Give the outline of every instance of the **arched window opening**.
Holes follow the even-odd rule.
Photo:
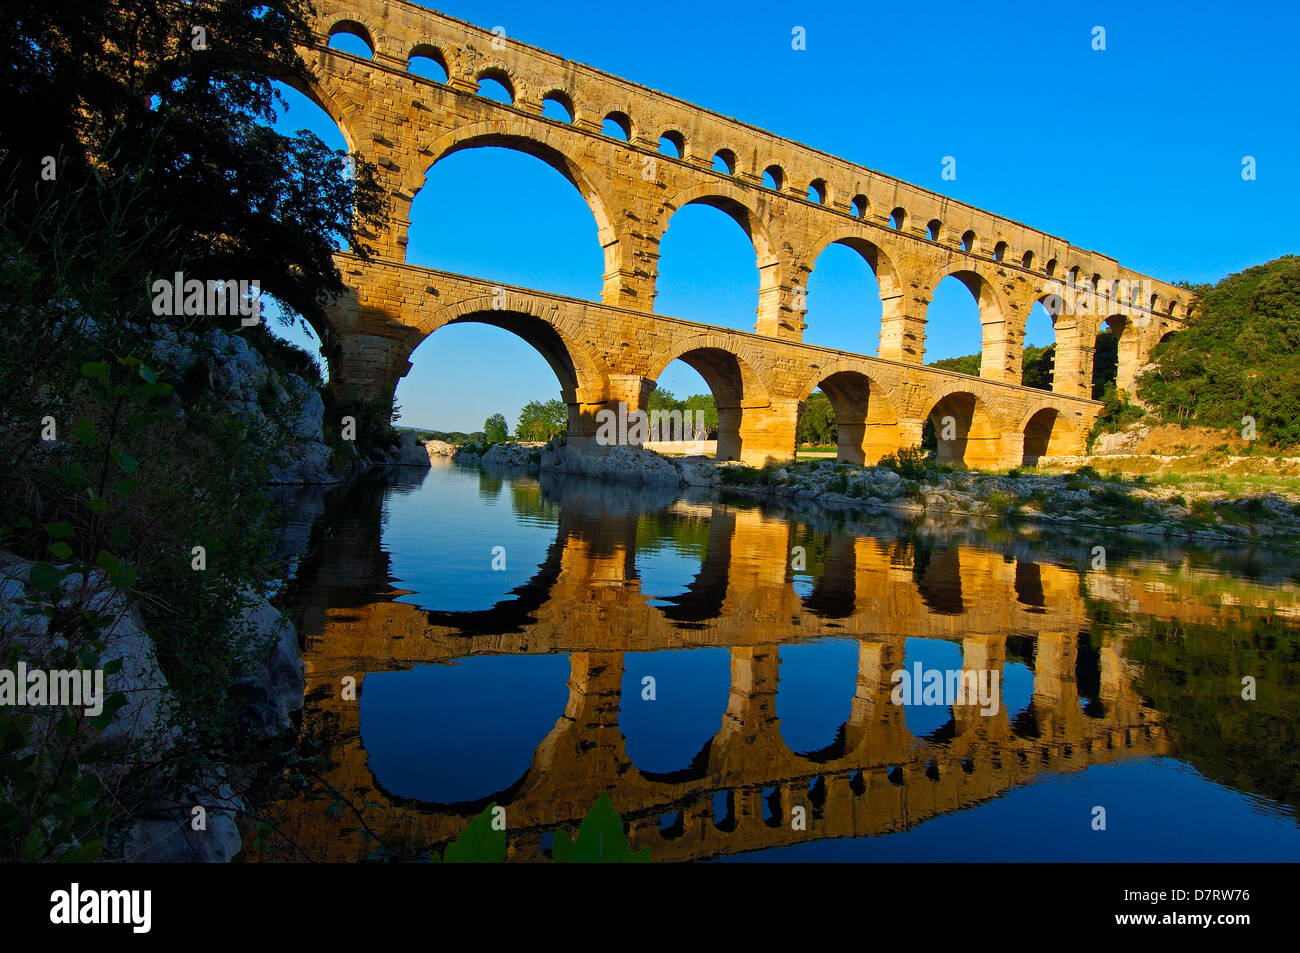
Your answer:
[[[736,156],[730,149],[719,149],[713,158],[712,165],[713,170],[719,172],[729,175],[734,175],[736,168]]]
[[[449,79],[449,71],[444,57],[438,49],[427,45],[421,45],[413,49],[408,59],[407,71],[412,74],[443,84],[447,83]]]
[[[542,100],[542,117],[551,119],[568,124],[573,123],[575,112],[572,100],[567,94],[557,90],[547,93]]]
[[[854,216],[860,219],[865,219],[868,211],[868,199],[863,195],[858,195],[853,198],[851,205]]]
[[[974,230],[969,230],[962,234],[961,243],[961,247],[963,251],[971,253],[975,252],[976,240],[976,236]]]
[[[818,178],[810,181],[807,196],[808,200],[820,204],[825,204],[827,198],[828,190],[827,183],[822,179]]]
[[[766,187],[776,191],[780,191],[784,183],[784,173],[781,167],[777,165],[771,165],[764,170],[763,177],[763,185]]]
[[[602,125],[602,133],[607,136],[625,141],[630,141],[632,133],[632,125],[630,117],[626,113],[619,111],[612,111],[605,116]]]
[[[994,252],[994,259],[999,262],[1003,261],[1006,255],[1008,248],[1006,241],[1000,241],[995,245]]]
[[[1027,270],[1032,268],[1034,259],[1034,253],[1031,251],[1026,251],[1022,257],[1022,268]]]
[[[481,97],[509,105],[514,103],[514,92],[508,76],[504,72],[493,71],[480,75],[476,92]]]
[[[374,59],[374,42],[367,28],[358,22],[350,20],[344,20],[335,24],[330,30],[328,46],[337,51],[360,57]]]
[[[1048,261],[1045,268],[1045,274],[1049,277],[1054,277],[1056,269],[1057,263],[1056,259],[1053,258]]]
[[[659,141],[659,153],[684,160],[686,152],[684,136],[679,131],[672,130],[664,132]]]
[[[906,212],[902,207],[897,207],[891,213],[890,222],[893,228],[897,230],[902,230],[906,217]]]
[[[932,219],[927,226],[927,237],[936,242],[940,239],[942,224],[938,219]]]

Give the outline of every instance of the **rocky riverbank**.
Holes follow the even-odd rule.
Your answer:
[[[826,459],[759,468],[702,457],[665,457],[648,450],[619,446],[602,455],[578,453],[560,438],[542,447],[498,443],[483,454],[457,454],[456,461],[581,475],[603,480],[699,487],[722,487],[760,497],[810,502],[831,510],[887,511],[906,516],[945,512],[992,520],[1033,522],[1065,528],[1078,526],[1139,536],[1189,539],[1204,543],[1260,541],[1294,544],[1300,541],[1300,493],[1284,489],[1234,494],[1209,482],[1205,486],[1105,478],[1086,465],[1074,472],[1053,474],[1013,471],[1003,474],[950,470],[920,460],[866,467]]]

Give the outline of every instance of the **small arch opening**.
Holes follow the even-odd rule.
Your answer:
[[[659,153],[684,160],[686,152],[684,136],[679,132],[674,130],[670,130],[663,133],[659,140]]]
[[[822,179],[818,178],[810,181],[807,196],[808,200],[819,204],[825,204],[827,198],[828,190],[827,183]]]
[[[514,105],[514,91],[508,75],[498,69],[482,73],[478,78],[476,93],[481,97],[509,105]]]
[[[358,22],[351,20],[341,20],[331,28],[327,45],[333,50],[364,58],[374,59],[374,42],[367,28]]]
[[[632,125],[630,117],[626,113],[616,110],[609,113],[603,118],[601,133],[612,138],[630,141],[632,133]]]
[[[445,58],[440,50],[428,45],[419,45],[412,50],[408,60],[407,71],[412,74],[445,85],[449,79],[449,72]]]
[[[1025,269],[1032,269],[1034,258],[1034,253],[1031,251],[1026,251],[1022,257],[1022,267]]]
[[[938,241],[941,233],[942,223],[937,219],[932,219],[927,226],[927,237],[934,241]]]
[[[973,253],[976,248],[976,236],[974,230],[968,230],[962,235],[961,242],[961,247],[963,251]]]
[[[1044,269],[1045,273],[1048,277],[1053,277],[1056,271],[1057,263],[1056,259],[1053,258],[1048,261]]]
[[[573,123],[575,111],[572,99],[565,93],[557,89],[546,94],[542,100],[542,117],[551,119],[568,124]]]
[[[906,217],[906,213],[903,208],[899,207],[891,211],[890,222],[891,226],[897,230],[902,230]]]
[[[868,211],[868,199],[863,195],[858,195],[853,198],[851,205],[852,210],[855,217],[861,219],[865,219]]]
[[[763,185],[768,188],[777,191],[781,190],[784,182],[784,173],[781,167],[777,165],[771,165],[764,170],[763,177]]]
[[[723,148],[719,150],[714,156],[712,162],[712,167],[714,171],[723,173],[729,175],[734,175],[736,167],[736,156],[731,150]]]
[[[999,262],[1003,261],[1006,255],[1008,248],[1006,241],[1000,241],[995,245],[994,252],[994,259]]]

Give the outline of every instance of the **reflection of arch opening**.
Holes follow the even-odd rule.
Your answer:
[[[1024,440],[1023,463],[1028,466],[1036,465],[1041,457],[1067,454],[1076,451],[1078,444],[1078,435],[1076,430],[1055,408],[1045,408],[1033,414],[1023,428]]]
[[[972,468],[996,468],[1000,462],[1000,436],[997,426],[982,401],[974,393],[958,391],[939,398],[927,415],[937,434],[937,462]]]
[[[680,360],[696,371],[704,380],[713,395],[718,417],[717,450],[716,459],[742,460],[746,440],[752,436],[762,405],[768,401],[766,389],[749,364],[728,351],[703,341],[699,347],[686,342],[678,352],[670,352],[649,376],[656,381],[673,360]],[[744,404],[759,405],[757,410],[746,410]]]
[[[817,384],[829,400],[834,411],[837,430],[837,459],[858,464],[874,464],[887,454],[895,452],[901,445],[897,415],[883,388],[861,372],[844,370],[832,373]]]

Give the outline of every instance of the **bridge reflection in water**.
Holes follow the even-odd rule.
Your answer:
[[[748,502],[679,497],[675,488],[613,487],[547,476],[507,478],[514,513],[555,525],[555,538],[533,577],[489,609],[449,612],[410,604],[420,596],[394,586],[381,536],[385,496],[404,488],[366,485],[335,493],[316,527],[314,553],[300,565],[295,591],[308,668],[307,726],[326,738],[333,766],[324,779],[363,813],[326,816],[329,793],[278,804],[276,824],[315,859],[360,860],[375,846],[364,827],[407,844],[430,845],[451,841],[491,800],[506,806],[511,860],[542,860],[549,833],[560,827],[572,831],[602,790],[610,791],[636,849],[649,845],[656,860],[690,860],[818,840],[883,834],[979,804],[1041,776],[1170,750],[1164,718],[1137,689],[1140,668],[1127,658],[1122,624],[1089,638],[1098,606],[1192,624],[1232,624],[1248,609],[1226,603],[1261,601],[1294,613],[1300,600],[1292,589],[1260,583],[1258,597],[1197,599],[1152,579],[1141,562],[1085,572],[1091,544],[1047,558],[1016,537],[995,549],[959,528],[919,528],[873,519],[870,536],[826,518],[775,513]],[[437,805],[384,790],[361,742],[361,703],[341,697],[342,679],[354,677],[362,694],[366,674],[486,656],[568,654],[567,704],[517,782],[473,801]],[[668,774],[642,770],[629,757],[619,716],[624,697],[624,653],[692,649],[722,646],[730,655],[730,688],[719,728],[690,763]],[[962,669],[1004,671],[1010,654],[1032,665],[1033,687],[1029,706],[1012,719],[1004,705],[987,717],[973,704],[952,706],[946,725],[919,738],[909,731],[903,708],[891,702],[891,673],[904,665],[905,640],[918,638],[959,644]],[[846,719],[830,745],[811,753],[790,750],[776,714],[782,647],[830,637],[856,642],[856,682]],[[638,571],[638,550],[674,534],[693,544],[701,557],[696,577],[676,596],[646,593]],[[498,494],[502,477],[475,472],[486,496]],[[790,569],[795,546],[808,552],[808,572]],[[791,827],[791,808],[806,808],[807,830]]]

